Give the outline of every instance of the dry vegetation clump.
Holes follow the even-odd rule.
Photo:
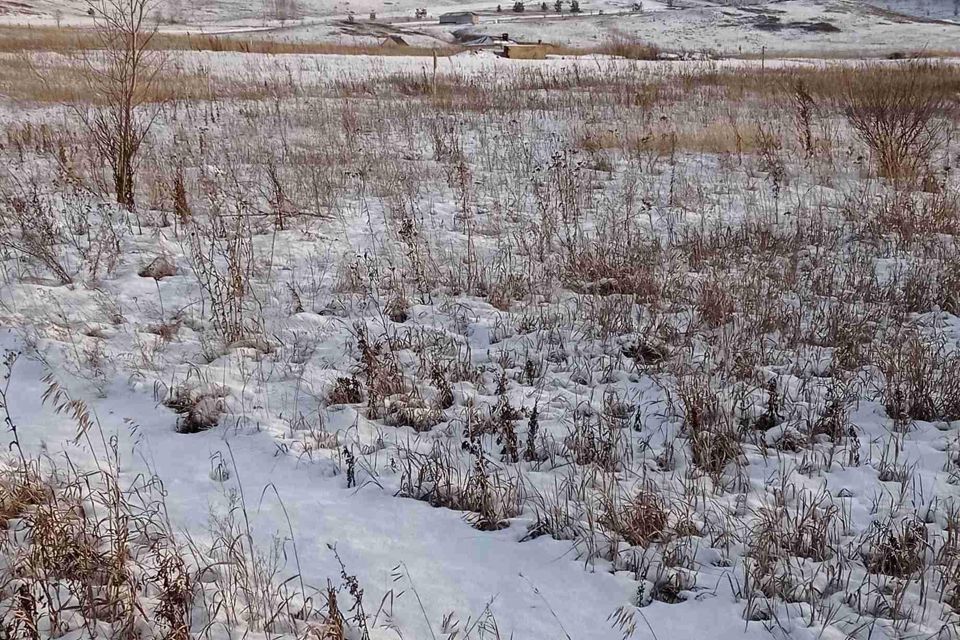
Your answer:
[[[574,424],[571,432],[564,441],[574,464],[583,466],[594,465],[610,473],[622,469],[625,458],[628,454],[626,441],[622,431],[622,425],[617,421],[598,416],[574,417]]]
[[[100,622],[119,634],[132,633],[136,628],[153,627],[158,637],[185,637],[192,609],[192,578],[181,564],[168,562],[170,542],[152,504],[135,502],[139,496],[122,491],[109,475],[79,477],[51,476],[38,460],[9,465],[4,469],[3,502],[7,507],[6,530],[13,534],[4,544],[5,562],[1,614],[16,637],[40,637],[78,631]],[[141,600],[144,579],[157,595],[153,606],[146,608]],[[98,505],[107,517],[96,516]]]
[[[578,247],[567,259],[562,280],[573,291],[596,295],[624,294],[646,302],[657,300],[661,292],[663,276],[657,270],[660,261],[659,248],[640,238],[621,237],[602,239]]]
[[[119,486],[112,466],[96,473],[77,474],[71,465],[64,469],[51,468],[52,459],[5,462],[0,481],[6,536],[3,545],[4,562],[0,592],[0,614],[7,629],[17,637],[35,638],[87,632],[96,627],[118,636],[147,633],[152,638],[206,637],[203,629],[220,617],[220,605],[238,606],[236,599],[224,599],[216,606],[217,594],[236,596],[234,589],[243,579],[239,574],[208,580],[202,558],[175,537],[165,520],[158,488],[140,479],[132,487]],[[295,620],[278,599],[269,618],[245,617],[246,623],[268,629],[281,619]],[[274,586],[258,597],[261,602],[280,594]],[[288,627],[309,627],[311,615]],[[238,558],[238,565],[256,571],[245,558]],[[270,576],[247,576],[256,579]]]
[[[520,478],[511,478],[506,473],[496,471],[479,446],[468,442],[463,445],[464,451],[470,452],[473,460],[466,468],[455,452],[442,448],[439,444],[426,454],[407,452],[402,468],[399,495],[425,501],[435,507],[442,507],[467,512],[466,519],[473,526],[481,530],[497,530],[508,526],[507,520],[518,515],[523,501],[523,489]]]
[[[197,433],[216,426],[225,410],[225,399],[228,394],[227,390],[221,386],[208,384],[197,387],[183,385],[175,387],[169,391],[163,401],[165,405],[179,415],[176,430],[181,433]]]
[[[761,619],[771,614],[771,602],[807,602],[819,597],[830,597],[841,581],[848,579],[843,568],[848,556],[841,539],[845,531],[844,515],[829,494],[783,487],[775,488],[772,500],[757,509],[748,542],[744,581],[746,608],[744,616],[750,619]]]
[[[759,508],[756,515],[755,528],[751,534],[751,554],[765,562],[786,556],[810,559],[817,562],[822,562],[837,554],[841,534],[844,529],[841,511],[829,495],[824,493],[814,494],[808,491],[801,491],[788,497],[782,492],[775,492],[772,503]]]
[[[21,105],[40,104],[104,105],[107,101],[103,95],[90,91],[89,83],[85,81],[89,74],[78,67],[78,63],[60,59],[47,60],[25,55],[21,56],[0,56],[0,88],[5,96]],[[141,89],[143,101],[153,103],[164,103],[176,99],[211,99],[225,93],[226,85],[218,88],[214,79],[201,70],[188,72],[171,66],[158,74],[156,82]],[[242,82],[231,83],[233,90],[259,92],[263,87],[252,87]]]
[[[622,35],[618,35],[609,39],[600,46],[598,51],[605,54],[633,60],[656,60],[661,53],[660,48],[652,44],[643,42]]]
[[[953,347],[940,341],[932,341],[914,333],[907,333],[890,344],[886,353],[882,355],[881,363],[886,381],[883,391],[884,405],[889,416],[899,422],[915,420],[932,421],[952,421],[960,419],[960,356]]]
[[[349,377],[339,376],[336,380],[327,397],[327,401],[331,404],[357,404],[363,401],[363,387],[361,382],[354,376]]]
[[[960,217],[960,196],[937,182],[928,187],[932,192],[901,190],[879,194],[859,213],[862,217],[859,222],[864,227],[864,235],[884,241],[891,237],[898,243],[906,245],[921,243],[938,234],[953,235],[957,234]]]
[[[366,327],[359,324],[356,328],[356,346],[359,353],[359,372],[365,381],[370,417],[381,417],[392,409],[395,414],[410,408],[410,414],[417,413],[415,405],[420,404],[408,393],[403,371],[389,341],[373,338]],[[407,401],[400,399],[388,408],[388,399],[407,395]]]
[[[653,542],[662,542],[668,529],[669,512],[664,499],[653,490],[642,490],[620,503],[614,499],[604,500],[602,522],[605,527],[618,535],[629,545],[646,547]]]
[[[682,431],[688,438],[691,460],[695,468],[700,470],[718,481],[723,477],[725,472],[735,463],[741,463],[743,454],[742,441],[739,426],[721,404],[720,398],[711,387],[709,380],[698,373],[687,374],[678,381],[677,396],[678,408],[683,421]]]
[[[925,524],[916,520],[907,518],[896,522],[877,523],[872,534],[867,539],[864,554],[867,568],[870,572],[903,578],[909,578],[926,567],[926,557],[929,547],[928,534]]]

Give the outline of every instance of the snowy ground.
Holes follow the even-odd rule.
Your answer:
[[[670,50],[691,51],[707,50],[723,54],[757,54],[764,50],[771,54],[858,55],[893,52],[907,48],[913,50],[953,50],[960,34],[960,26],[906,19],[895,15],[879,15],[865,4],[843,0],[839,2],[782,2],[741,6],[695,5],[680,9],[614,16],[607,15],[547,22],[510,24],[509,29],[501,25],[482,24],[476,31],[491,34],[507,30],[513,38],[529,41],[562,42],[581,46],[600,45],[614,34],[620,34]]]
[[[519,62],[483,54],[431,59],[190,53],[172,58],[170,84],[201,78],[210,95],[166,103],[140,157],[136,212],[110,205],[109,178],[74,110],[57,103],[47,84],[32,98],[4,99],[2,115],[0,347],[21,352],[4,397],[22,448],[62,467],[93,468],[115,449],[121,484],[158,476],[174,531],[203,545],[241,490],[260,546],[278,535],[284,552],[279,577],[296,576],[319,604],[328,580],[341,585],[339,556],[364,590],[366,621],[374,638],[799,638],[956,637],[960,583],[956,482],[960,475],[960,287],[955,136],[937,148],[908,187],[879,178],[872,154],[843,117],[835,87],[854,78],[823,62],[645,63],[599,58]],[[78,440],[76,413],[48,392],[52,384],[85,403],[95,418]],[[35,71],[63,83],[66,57],[34,54]],[[939,86],[959,87],[955,66],[937,70]],[[17,602],[13,591],[0,585],[1,603]]]
[[[361,0],[334,2],[327,0],[271,0],[259,1],[209,0],[189,4],[180,0],[163,0],[155,9],[165,31],[180,33],[255,33],[262,37],[297,41],[371,44],[383,41],[388,35],[400,36],[407,44],[425,46],[454,43],[456,31],[499,36],[506,32],[515,40],[585,47],[598,46],[614,38],[638,39],[670,50],[697,51],[705,50],[725,54],[788,54],[853,56],[922,51],[953,51],[960,40],[960,25],[950,21],[954,6],[946,0],[909,3],[901,1],[871,4],[855,0],[791,0],[779,2],[711,2],[703,0],[679,0],[674,3],[647,1],[639,11],[633,2],[622,0],[592,0],[581,3],[583,13],[574,16],[566,5],[558,16],[551,1],[545,12],[537,2],[529,2],[525,13],[513,13],[511,3],[501,3],[502,12],[496,12],[497,3],[451,0],[440,2]],[[88,5],[80,0],[29,0],[7,4],[0,0],[0,23],[89,26]],[[478,12],[480,24],[470,27],[438,25],[438,15],[450,10],[468,10]],[[426,9],[428,19],[414,19],[416,9]],[[351,15],[357,20],[350,25],[346,21]]]
[[[320,587],[340,570],[327,545],[334,544],[350,570],[358,575],[371,602],[379,603],[386,592],[408,590],[411,580],[426,608],[421,613],[412,593],[398,598],[392,618],[408,638],[428,638],[439,629],[448,612],[465,621],[482,613],[489,604],[505,637],[552,638],[567,632],[576,638],[617,638],[605,618],[632,595],[633,582],[604,572],[588,573],[571,555],[568,545],[542,538],[520,546],[516,532],[480,533],[466,524],[458,513],[414,501],[397,499],[375,486],[347,490],[340,475],[332,477],[329,465],[298,461],[293,455],[278,455],[275,441],[269,434],[218,429],[199,434],[188,443],[171,429],[172,413],[156,405],[150,393],[119,381],[104,400],[92,404],[107,435],[116,437],[129,460],[123,471],[127,479],[139,473],[157,474],[164,480],[174,525],[195,532],[205,531],[211,510],[225,505],[224,493],[242,482],[247,492],[257,497],[256,524],[266,537],[286,527],[284,513],[272,492],[259,501],[263,487],[276,486],[290,519],[305,582]],[[34,447],[44,443],[55,456],[74,435],[74,423],[41,406],[39,400],[47,386],[40,381],[47,371],[33,362],[18,367],[10,393],[25,400],[14,402],[14,419],[24,427],[24,441]],[[739,633],[744,625],[734,609],[725,605],[730,598],[721,571],[717,571],[718,603],[705,605],[718,627]],[[210,479],[211,462],[223,456],[240,470],[236,477],[222,484]],[[663,630],[676,630],[668,604],[650,611],[648,617]],[[82,464],[93,464],[83,447],[66,446],[65,451]],[[3,348],[23,350],[23,342],[8,334]],[[400,564],[405,578],[395,580]],[[690,634],[697,629],[697,621],[690,621]]]

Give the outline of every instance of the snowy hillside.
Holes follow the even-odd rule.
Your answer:
[[[848,55],[887,54],[905,49],[935,51],[954,50],[960,40],[960,26],[931,19],[952,16],[954,3],[929,0],[870,4],[854,0],[790,0],[775,2],[715,2],[692,0],[634,2],[630,0],[583,0],[578,13],[564,0],[558,12],[554,3],[526,2],[524,12],[514,12],[512,3],[479,2],[475,0],[335,0],[199,0],[158,0],[152,12],[165,31],[248,34],[287,41],[374,44],[393,38],[415,46],[446,46],[470,36],[499,36],[505,33],[516,40],[591,48],[618,38],[636,39],[671,50],[697,51],[706,50],[727,54],[758,54],[763,50],[782,53]],[[91,26],[87,3],[81,0],[0,0],[0,23]],[[440,25],[438,15],[453,10],[477,12],[477,25]],[[426,17],[417,17],[417,10],[426,11]],[[916,17],[890,11],[901,10]]]
[[[954,21],[960,20],[960,3],[956,0],[872,0],[869,4],[888,10],[911,16],[930,19],[942,19]]]

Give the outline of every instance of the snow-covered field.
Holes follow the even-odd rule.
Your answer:
[[[788,62],[639,62],[600,57],[519,62],[476,53],[437,59],[171,52],[161,81],[167,101],[141,107],[154,123],[138,155],[134,209],[112,205],[112,179],[84,121],[97,107],[65,103],[85,67],[69,57],[34,52],[0,57],[0,345],[8,353],[0,409],[6,410],[8,455],[0,479],[0,519],[7,529],[0,566],[0,619],[11,637],[518,638],[955,638],[960,620],[960,512],[956,501],[960,474],[960,196],[956,174],[959,70],[950,64]],[[912,144],[884,157],[845,115],[895,95],[908,114],[931,108]]]
[[[616,15],[597,15],[579,19],[570,17],[539,23],[527,22],[504,25],[482,23],[473,30],[494,35],[505,30],[513,38],[530,41],[560,42],[582,46],[596,46],[617,35],[648,42],[669,50],[686,51],[705,50],[722,54],[803,54],[820,56],[839,55],[857,56],[898,51],[942,50],[953,51],[960,40],[960,25],[914,20],[893,14],[879,14],[867,4],[845,0],[808,2],[804,0],[731,6],[716,4],[697,4],[678,9]]]
[[[513,3],[470,0],[341,0],[201,0],[193,3],[182,0],[157,0],[152,10],[168,33],[210,33],[313,43],[378,44],[394,36],[413,46],[441,46],[463,41],[466,36],[500,36],[506,32],[512,40],[594,48],[614,39],[638,40],[674,51],[709,51],[721,54],[770,55],[859,56],[895,53],[956,51],[960,33],[953,0],[889,0],[872,4],[858,0],[786,0],[770,2],[687,0],[634,2],[626,0],[582,0],[580,14],[571,13],[569,2],[562,2],[559,14],[553,2],[527,2],[523,13],[512,12]],[[0,0],[0,24],[91,26],[90,6],[85,0]],[[438,16],[447,11],[474,11],[479,15],[477,25],[439,25]],[[417,10],[427,11],[427,18],[414,18]]]

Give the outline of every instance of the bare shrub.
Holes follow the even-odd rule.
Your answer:
[[[660,257],[658,247],[653,243],[631,234],[622,234],[617,239],[603,238],[573,245],[567,259],[562,277],[565,284],[575,291],[598,295],[628,294],[636,296],[639,301],[651,301],[657,298],[663,286],[661,276],[656,270]]]
[[[907,190],[901,190],[879,194],[866,210],[852,212],[854,220],[863,226],[864,231],[870,235],[879,238],[891,236],[900,241],[901,246],[908,248],[916,242],[925,240],[936,234],[949,234],[954,235],[960,232],[960,197],[953,189],[945,188],[928,194]]]
[[[42,265],[64,284],[72,283],[75,272],[65,253],[62,222],[48,202],[41,195],[36,185],[32,185],[29,193],[8,196],[3,199],[4,208],[3,217],[5,229],[1,240],[4,246],[19,251]],[[13,229],[19,229],[18,237],[8,236]]]
[[[195,599],[195,570],[183,561],[183,551],[163,520],[160,500],[152,484],[140,482],[129,488],[119,486],[115,470],[117,460],[105,460],[101,471],[80,474],[71,464],[61,470],[51,466],[53,461],[22,458],[19,464],[0,466],[0,503],[3,507],[4,540],[0,545],[5,561],[0,576],[3,589],[0,601],[0,624],[12,637],[31,638],[87,633],[98,625],[114,637],[127,637],[151,630],[145,637],[168,640],[189,638]]]
[[[152,88],[163,66],[163,54],[150,46],[157,27],[150,24],[153,0],[97,0],[92,3],[99,47],[84,55],[85,69],[84,79],[91,95],[98,96],[106,106],[95,108],[78,107],[78,111],[99,152],[111,168],[117,203],[132,209],[135,202],[134,183],[137,155],[159,112],[156,102],[148,112],[143,111],[152,94]]]
[[[943,310],[960,317],[960,257],[954,257],[946,261],[942,266],[938,273],[938,282],[939,288],[937,301]]]
[[[702,426],[691,426],[690,448],[694,464],[713,477],[719,478],[730,464],[741,459],[742,449],[739,436],[730,424],[726,424],[713,429]]]
[[[699,321],[708,329],[715,329],[725,324],[731,320],[736,310],[736,300],[731,292],[729,284],[723,281],[715,275],[701,281],[696,288],[696,310]]]
[[[939,577],[938,586],[940,600],[946,603],[955,611],[960,610],[960,514],[954,502],[947,502],[945,532],[935,558],[935,566]]]
[[[810,159],[815,154],[815,144],[813,130],[813,119],[817,112],[817,105],[814,98],[802,78],[794,81],[791,86],[791,92],[794,108],[794,126],[797,139],[806,159]]]
[[[955,115],[957,106],[956,99],[950,92],[950,84],[944,82],[945,72],[943,65],[926,62],[912,62],[906,65],[894,67],[864,64],[848,71],[844,76],[842,102],[843,112],[850,124],[872,152],[880,175],[890,179],[915,177],[941,148],[950,135],[950,121]]]
[[[366,326],[359,323],[355,328],[356,344],[359,355],[359,372],[366,383],[368,402],[368,413],[371,418],[379,417],[385,413],[387,398],[408,392],[402,369],[388,341],[372,338]],[[401,404],[395,408],[400,409]]]
[[[0,245],[26,257],[28,262],[41,266],[64,284],[71,284],[79,277],[93,281],[115,272],[122,261],[123,240],[130,229],[125,214],[113,206],[100,201],[72,183],[62,185],[55,191],[43,191],[38,184],[32,182],[28,185],[16,185],[11,194],[0,193],[0,220],[5,224],[0,237]]]

